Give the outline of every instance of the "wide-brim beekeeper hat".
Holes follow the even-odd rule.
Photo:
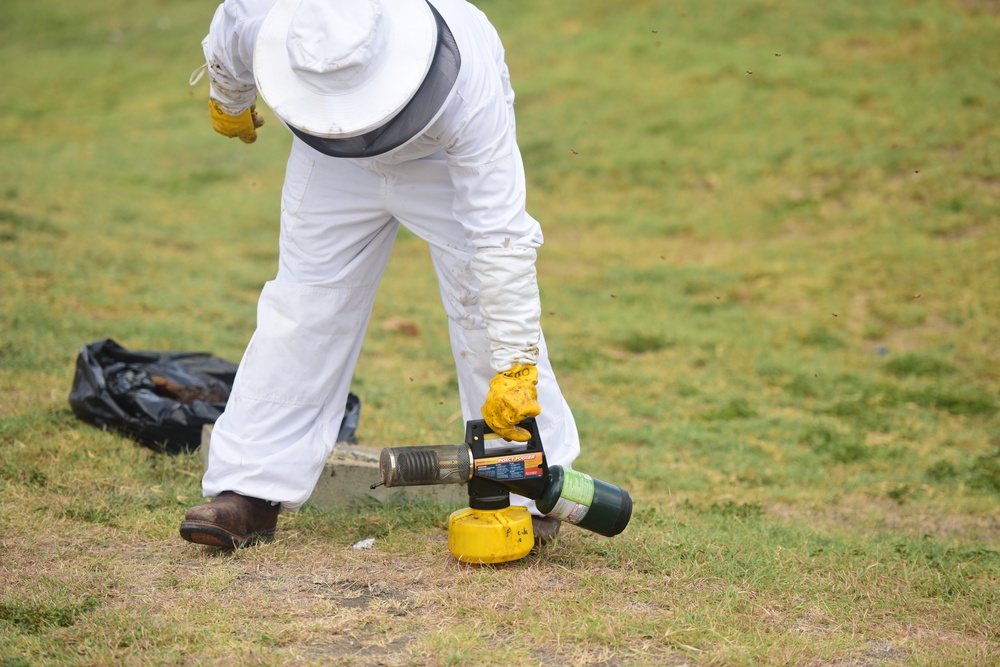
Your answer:
[[[278,0],[261,25],[254,53],[254,73],[259,93],[274,113],[291,127],[318,138],[335,139],[358,137],[384,125],[400,113],[416,95],[431,68],[439,42],[439,24],[436,13],[425,0]]]

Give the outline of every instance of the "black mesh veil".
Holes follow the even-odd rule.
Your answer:
[[[461,62],[461,58],[453,35],[438,11],[428,2],[434,15],[438,30],[438,43],[428,73],[412,99],[402,110],[387,123],[376,129],[356,137],[331,139],[311,135],[289,125],[289,129],[306,144],[318,151],[329,156],[343,158],[362,158],[378,156],[401,146],[425,129],[445,103],[457,79]]]

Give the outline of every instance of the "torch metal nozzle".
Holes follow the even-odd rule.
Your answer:
[[[474,462],[471,448],[467,444],[462,444],[384,448],[380,455],[379,466],[382,482],[386,487],[466,483],[472,478]]]

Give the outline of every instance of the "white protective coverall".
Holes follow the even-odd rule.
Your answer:
[[[499,36],[482,12],[463,0],[431,0],[453,34],[462,61],[456,84],[438,116],[420,135],[388,153],[368,158],[328,157],[294,137],[282,191],[278,272],[264,287],[258,303],[257,328],[242,359],[228,404],[213,431],[203,493],[211,498],[226,490],[283,504],[285,510],[295,510],[308,499],[335,444],[375,294],[400,224],[428,243],[448,321],[464,420],[478,419],[493,375],[516,364],[538,364],[539,431],[550,464],[571,467],[580,450],[576,425],[551,368],[539,322],[540,310],[535,270],[536,250],[544,240],[538,223],[525,210],[525,177],[515,135],[514,98]],[[253,57],[258,29],[275,0],[228,0],[218,8],[204,43],[212,97],[235,116],[256,102]],[[515,496],[511,501],[535,511],[531,502]]]

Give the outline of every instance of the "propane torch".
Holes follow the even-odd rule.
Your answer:
[[[370,488],[448,484],[468,484],[469,507],[451,513],[448,524],[448,549],[460,562],[491,563],[513,561],[527,556],[534,544],[531,518],[526,507],[510,505],[510,494],[514,493],[534,500],[538,510],[546,515],[608,537],[622,533],[631,518],[632,502],[627,491],[583,473],[558,465],[548,466],[535,420],[531,418],[520,423],[531,435],[528,443],[509,443],[486,450],[486,439],[500,439],[482,419],[467,422],[465,443],[387,448],[381,451],[379,465],[381,480]]]

